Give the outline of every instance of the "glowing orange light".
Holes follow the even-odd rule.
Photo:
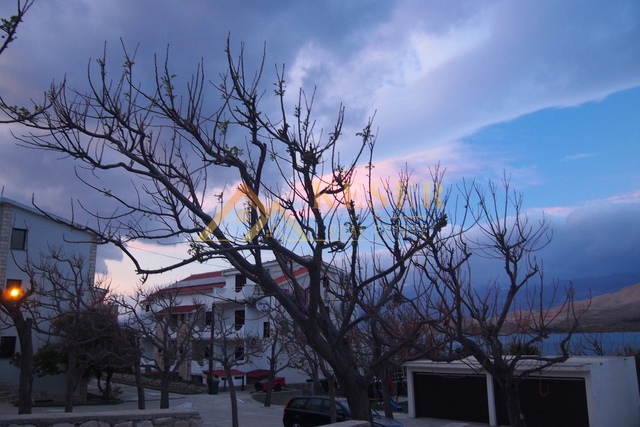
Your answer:
[[[21,294],[22,293],[20,288],[11,288],[9,291],[9,296],[12,298],[18,298]]]

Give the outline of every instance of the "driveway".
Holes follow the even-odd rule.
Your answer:
[[[170,408],[188,408],[197,410],[203,418],[203,427],[232,427],[229,392],[221,391],[216,395],[201,394],[191,395],[170,394]],[[240,427],[282,427],[283,406],[278,404],[267,408],[253,399],[249,390],[237,392],[237,398]],[[124,385],[118,385],[121,389],[120,398],[126,402],[118,405],[82,405],[74,407],[74,412],[133,410],[137,409],[137,393],[135,387]],[[441,420],[409,418],[406,414],[396,414],[396,419],[406,427],[448,427],[487,426],[487,424],[478,424]],[[145,391],[146,397],[146,408],[151,409],[159,408],[160,392],[148,389]],[[38,407],[33,409],[33,413],[47,413],[64,412],[64,407]],[[6,403],[0,403],[0,414],[17,414],[17,407]]]

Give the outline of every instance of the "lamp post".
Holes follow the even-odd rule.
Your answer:
[[[8,295],[9,299],[13,300],[17,300],[18,299],[22,296],[23,292],[22,293],[22,289],[23,288],[15,286],[17,287],[12,287],[8,289]]]
[[[6,290],[1,294],[0,303],[3,312],[9,315],[11,318],[20,342],[20,350],[21,354],[20,361],[19,387],[18,410],[18,414],[30,414],[32,410],[32,393],[33,371],[32,372],[33,350],[32,332],[33,320],[31,317],[25,317],[23,310],[23,304],[33,291],[31,290],[25,291],[19,283],[9,283]]]

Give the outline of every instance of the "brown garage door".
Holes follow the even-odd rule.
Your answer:
[[[588,411],[585,382],[584,378],[546,378],[528,378],[521,383],[519,388],[521,406],[528,427],[589,427]],[[496,408],[499,425],[508,425],[508,415],[505,405],[504,395],[498,385],[494,384],[496,399]]]
[[[414,373],[414,382],[416,417],[436,418],[463,421],[489,423],[487,386],[485,375],[456,376],[450,375],[440,375],[421,373]]]

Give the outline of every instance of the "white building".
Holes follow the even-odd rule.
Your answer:
[[[175,307],[170,310],[177,324],[186,319],[198,310],[205,310],[202,325],[196,329],[197,334],[192,345],[191,357],[179,370],[181,378],[190,379],[205,378],[208,367],[208,353],[211,340],[211,327],[213,320],[215,335],[222,329],[219,323],[223,322],[227,331],[231,330],[234,356],[244,363],[234,368],[234,384],[246,384],[265,379],[269,369],[267,345],[273,337],[274,325],[273,313],[279,305],[275,298],[263,295],[260,286],[248,280],[235,269],[224,270],[190,276],[179,282],[160,291],[175,294]],[[326,280],[324,297],[331,307],[338,307],[338,300],[335,296],[335,288],[330,293],[328,287],[340,283],[342,271],[329,267],[328,274],[335,276]],[[291,284],[276,261],[265,263],[265,268],[286,293],[292,292]],[[287,368],[277,373],[276,377],[284,377],[288,384],[305,382],[310,377],[305,372],[291,368]],[[291,270],[299,283],[304,287],[308,273],[305,268],[293,266]],[[157,351],[148,346],[144,356],[149,359],[158,357]],[[214,362],[213,371],[215,376],[224,377],[222,367]],[[219,354],[221,350],[218,340],[214,339],[214,354]]]
[[[575,356],[562,363],[553,365],[523,380],[519,388],[521,406],[528,426],[563,427],[631,427],[640,425],[640,400],[634,357],[581,357]],[[492,426],[509,425],[504,396],[489,374],[472,358],[449,363],[423,360],[404,363],[407,377],[409,413],[410,417],[438,418],[458,421],[486,423]],[[521,367],[539,362],[523,361]]]
[[[91,234],[75,230],[70,226],[70,222],[56,217],[49,218],[36,209],[0,196],[0,283],[2,291],[26,289],[29,287],[29,275],[23,271],[26,262],[38,263],[44,254],[48,254],[51,248],[59,248],[63,253],[81,256],[86,260],[86,271],[87,277],[93,278],[95,273],[96,251],[96,244]],[[17,334],[8,316],[0,313],[0,382],[17,387],[19,383],[19,369],[9,364],[10,358],[20,349]],[[64,394],[64,376],[34,378],[33,393],[36,400]],[[33,331],[34,353],[53,337]],[[47,325],[41,324],[40,327],[46,329]]]

